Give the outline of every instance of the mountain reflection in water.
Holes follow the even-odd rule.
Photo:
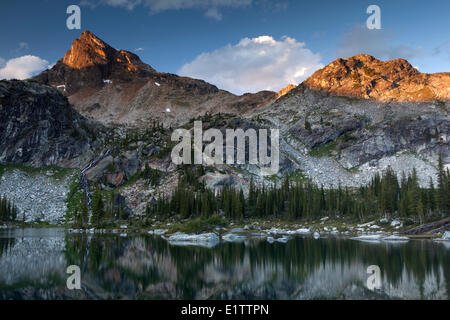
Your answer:
[[[131,235],[124,237],[109,235],[70,234],[60,229],[0,230],[0,299],[234,299],[450,299],[450,249],[448,244],[429,241],[410,241],[406,243],[369,243],[346,239],[334,238],[314,240],[310,237],[297,237],[285,244],[279,243],[270,244],[264,240],[251,240],[241,243],[221,243],[213,248],[173,246],[162,238],[145,235]],[[70,265],[77,265],[81,267],[82,290],[72,291],[66,289],[66,268]],[[382,290],[375,292],[366,289],[367,269],[369,265],[379,265],[382,275]]]

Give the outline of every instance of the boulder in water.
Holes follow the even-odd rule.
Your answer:
[[[288,236],[284,236],[275,240],[278,242],[283,243],[287,243],[291,238]]]
[[[446,231],[441,238],[435,239],[438,241],[450,241],[450,231]]]
[[[241,242],[245,240],[246,238],[246,236],[230,233],[223,236],[222,237],[223,240],[229,242]]]
[[[218,236],[214,233],[206,233],[197,235],[195,234],[187,234],[179,232],[170,236],[168,239],[169,242],[174,245],[185,246],[194,246],[213,247],[218,244],[220,240]]]
[[[308,228],[299,228],[301,229],[297,229],[295,232],[298,234],[310,234],[311,232],[312,231]]]
[[[409,241],[410,239],[407,237],[395,235],[390,235],[392,236],[385,237],[381,240],[386,241],[401,242],[405,241]]]
[[[352,238],[353,240],[366,241],[373,242],[377,242],[381,240],[382,240],[383,236],[379,234],[373,234],[371,235],[364,235]]]

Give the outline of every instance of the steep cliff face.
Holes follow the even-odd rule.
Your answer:
[[[38,167],[50,165],[71,166],[76,167],[86,157],[90,156],[90,149],[93,139],[88,129],[89,123],[71,108],[66,98],[56,90],[50,87],[27,81],[0,81],[0,130],[0,162],[17,163]]]
[[[384,169],[389,165],[398,172],[410,172],[414,166],[418,171],[422,184],[426,186],[430,177],[436,182],[435,169],[439,154],[442,154],[446,165],[450,164],[450,101],[410,102],[394,102],[388,103],[366,99],[344,96],[337,96],[322,90],[313,90],[304,85],[300,85],[274,103],[252,115],[253,121],[261,121],[281,129],[283,152],[294,162],[298,163],[301,169],[316,182],[328,186],[340,183],[352,186],[367,183],[374,174]]]
[[[351,96],[385,102],[418,102],[438,100],[450,100],[450,73],[425,74],[421,73],[416,69],[407,61],[403,59],[398,59],[384,62],[367,55],[358,55],[345,59],[338,59],[315,73],[302,84],[311,89],[322,90],[336,95]]]

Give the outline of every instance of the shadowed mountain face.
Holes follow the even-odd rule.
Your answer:
[[[36,167],[55,165],[73,167],[80,166],[91,154],[91,147],[95,144],[93,135],[87,130],[82,128],[88,128],[91,122],[82,117],[72,109],[67,100],[61,93],[50,87],[27,81],[0,81],[0,120],[2,124],[0,128],[0,163],[18,163]]]
[[[421,73],[416,69],[407,61],[403,59],[398,59],[384,62],[376,59],[368,55],[357,55],[350,58],[337,60],[315,73],[308,79],[303,84],[310,89],[322,90],[337,95],[357,97],[385,102],[418,102],[438,100],[450,100],[450,73],[425,74]]]
[[[168,124],[183,124],[189,119],[208,112],[213,113],[222,112],[241,113],[250,108],[268,104],[276,99],[276,93],[266,91],[256,94],[247,94],[239,97],[225,91],[220,90],[215,86],[204,81],[158,72],[140,60],[138,56],[127,51],[114,49],[89,31],[85,31],[80,37],[74,41],[72,47],[65,55],[51,70],[47,70],[33,78],[37,81],[57,88],[65,94],[78,111],[104,122],[129,123],[145,125],[156,120]]]

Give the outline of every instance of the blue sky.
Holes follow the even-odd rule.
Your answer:
[[[305,1],[293,0],[76,0],[67,1],[61,0],[28,1],[16,0],[2,3],[0,13],[0,69],[7,67],[3,74],[25,77],[59,60],[70,47],[73,40],[84,30],[90,30],[115,48],[136,51],[143,61],[160,71],[175,73],[202,78],[228,90],[238,93],[263,89],[276,89],[286,82],[300,82],[315,70],[341,56],[348,56],[359,53],[367,53],[383,60],[395,58],[406,58],[423,72],[450,72],[450,2],[445,0],[394,0],[384,1],[346,0],[342,1],[326,0]],[[80,5],[82,12],[82,30],[67,30],[66,25],[66,8],[72,4]],[[373,3],[381,8],[382,30],[368,30],[365,26],[368,15],[365,10]],[[288,61],[279,61],[283,55]],[[20,60],[24,56],[35,57]]]

